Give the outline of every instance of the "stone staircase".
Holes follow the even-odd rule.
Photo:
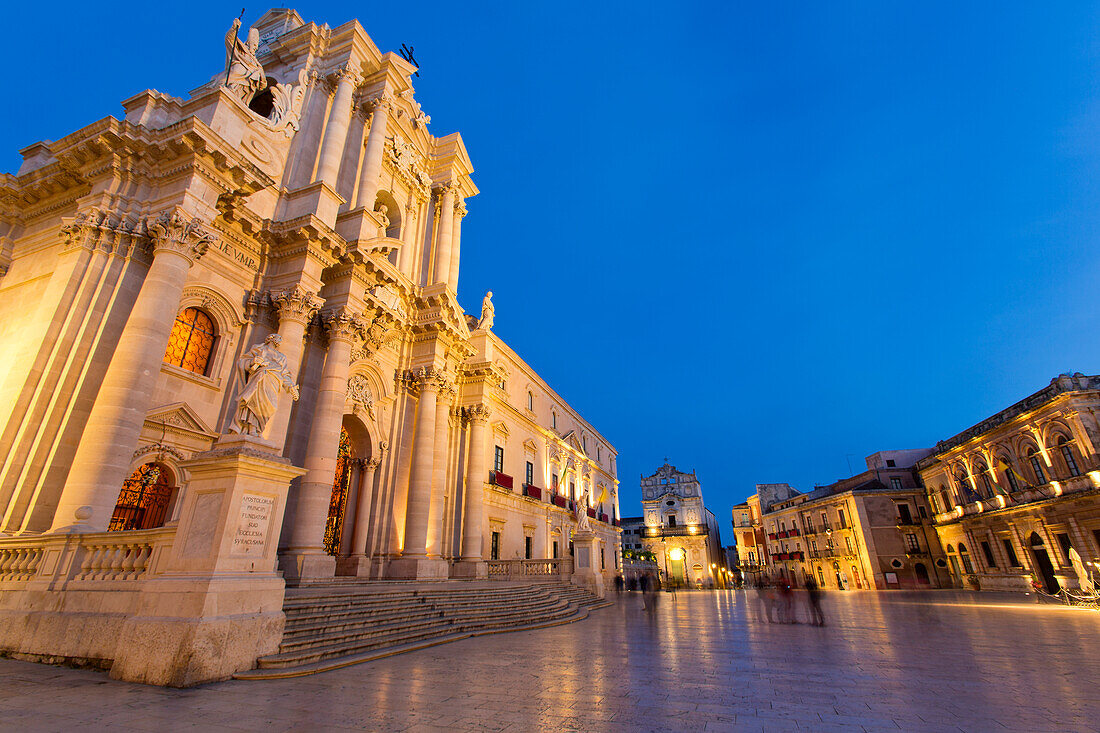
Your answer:
[[[580,587],[555,583],[517,583],[458,581],[427,583],[405,582],[338,582],[287,589],[284,604],[287,625],[277,653],[259,658],[257,668],[234,676],[238,679],[273,679],[311,674],[483,634],[538,628],[568,623],[586,618],[590,609],[612,605]]]

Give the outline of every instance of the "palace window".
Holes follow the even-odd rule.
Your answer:
[[[558,427],[557,416],[556,412],[552,412],[552,428],[556,431]]]
[[[1069,476],[1076,476],[1080,474],[1073,452],[1068,440],[1064,436],[1060,436],[1058,440],[1058,445],[1069,472]]]
[[[1055,537],[1061,547],[1066,566],[1067,565],[1071,564],[1069,552],[1072,547],[1072,544],[1068,535],[1064,533],[1059,533],[1055,535]]]
[[[530,536],[525,536],[525,559],[532,559],[533,555],[533,538]]]
[[[491,533],[491,557],[490,559],[495,561],[500,559],[500,532],[495,531]]]
[[[1011,567],[1023,567],[1019,560],[1012,544],[1011,540],[1006,538],[1007,539],[1003,539],[1003,543],[1008,560]]]
[[[854,553],[853,543],[850,536],[845,536],[845,543],[848,554]]]
[[[964,544],[960,543],[958,546],[960,560],[961,560],[964,572],[968,574],[974,574],[974,569],[967,549]]]
[[[668,527],[677,527],[676,517],[675,515],[668,515],[667,519]]]
[[[903,488],[902,480],[898,477],[891,477],[890,480],[891,488],[894,490],[902,490]]]
[[[576,498],[575,482],[570,480],[569,485],[569,498],[575,500]]]
[[[533,466],[532,462],[528,461],[526,463],[525,482],[529,485],[533,485]]]
[[[203,311],[196,308],[188,307],[179,312],[173,326],[164,357],[164,362],[201,375],[206,375],[216,336],[216,329],[212,318]]]
[[[527,393],[527,409],[533,412],[533,407],[534,401],[533,394],[530,390]]]
[[[986,493],[986,497],[992,497],[994,493],[988,469],[983,466],[980,473],[981,481]]]
[[[988,541],[980,541],[981,549],[987,565],[990,568],[996,568],[997,566],[991,547]]]
[[[907,549],[908,552],[919,552],[919,543],[917,535],[913,533],[907,533],[905,537]]]
[[[1011,491],[1016,492],[1020,490],[1020,487],[1015,472],[1011,466],[1006,461],[1005,465],[1006,467],[1005,472]]]
[[[845,514],[843,509],[838,509],[838,525],[841,530],[847,527],[846,521]]]
[[[504,447],[497,445],[499,446],[495,446],[494,469],[495,471],[503,473],[504,471]]]
[[[1036,449],[1033,447],[1028,449],[1027,455],[1036,479],[1037,485],[1041,485],[1047,482],[1040,458],[1040,457]]]
[[[559,481],[557,473],[552,473],[551,478],[551,486],[552,490],[556,493],[558,489],[558,483]]]

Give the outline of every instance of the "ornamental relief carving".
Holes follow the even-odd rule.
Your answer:
[[[100,250],[126,257],[141,254],[147,241],[146,227],[141,221],[128,217],[122,217],[93,208],[86,212],[79,212],[70,223],[62,226],[60,232],[65,241],[65,248],[81,247],[91,250]]]
[[[368,379],[365,375],[357,374],[348,379],[347,394],[348,398],[353,404],[353,410],[362,410],[368,415],[371,420],[376,420],[374,409],[374,397],[370,388]]]
[[[315,313],[323,306],[324,302],[316,294],[306,290],[299,285],[295,285],[292,289],[270,292],[269,296],[272,306],[277,313],[280,321],[285,319],[305,325],[309,323]]]

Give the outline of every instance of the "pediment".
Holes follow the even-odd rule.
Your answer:
[[[570,430],[562,439],[571,449],[580,454],[587,456],[587,453],[584,449],[580,441],[573,430]]]
[[[535,441],[531,439],[527,439],[523,441],[523,446],[529,451],[537,453],[538,447]]]
[[[160,429],[166,432],[173,432],[213,440],[219,435],[207,425],[192,408],[185,403],[181,402],[159,407],[149,412],[145,419],[145,426],[150,429]]]

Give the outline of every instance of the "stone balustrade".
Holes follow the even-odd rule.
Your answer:
[[[143,579],[154,565],[154,561],[170,548],[175,536],[175,526],[150,530],[77,534],[57,534],[0,539],[0,591],[31,582],[50,582],[56,591],[70,584],[109,581],[135,581]]]
[[[535,577],[566,577],[572,573],[573,565],[572,560],[563,558],[554,559],[506,560],[487,561],[488,577],[492,580],[508,580]]]
[[[24,548],[14,547],[12,548],[0,548],[0,581],[11,580],[17,581],[30,579],[37,571],[42,555],[42,550],[38,548]]]

